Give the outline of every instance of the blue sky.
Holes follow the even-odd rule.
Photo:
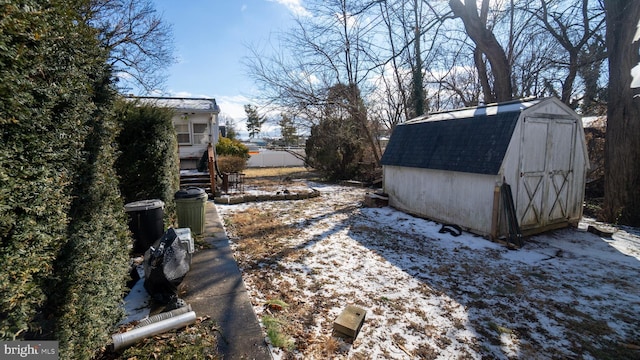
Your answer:
[[[178,62],[169,68],[166,89],[170,96],[199,97],[212,97],[216,99],[223,113],[239,121],[244,117],[243,104],[250,103],[257,90],[253,82],[247,75],[242,59],[249,54],[246,46],[264,44],[277,33],[292,27],[295,14],[304,11],[300,5],[300,0],[247,0],[243,1],[227,0],[153,0],[156,8],[166,22],[173,26],[175,52]],[[238,123],[237,130],[245,131],[244,124]]]

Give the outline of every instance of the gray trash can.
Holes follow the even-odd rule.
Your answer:
[[[190,188],[182,189],[175,193],[175,199],[179,228],[190,228],[193,234],[200,234],[204,232],[205,222],[205,207],[208,196],[204,189],[196,187],[188,187]]]
[[[164,202],[156,198],[151,200],[143,200],[125,204],[125,210],[129,216],[129,228],[134,237],[134,241],[133,252],[137,254],[142,254],[157,240],[164,235],[164,224],[163,220],[164,214]]]

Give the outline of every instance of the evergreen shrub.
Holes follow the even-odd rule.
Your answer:
[[[167,227],[175,222],[176,217],[174,195],[179,189],[179,160],[177,138],[172,122],[173,110],[144,104],[138,101],[131,101],[121,100],[116,107],[121,130],[117,140],[120,152],[117,162],[117,171],[120,176],[120,189],[126,203],[142,200],[159,199],[165,203],[165,223]]]
[[[115,167],[117,150],[114,145],[118,126],[109,103],[98,103],[98,111],[94,112],[89,133],[85,141],[84,160],[77,170],[72,194],[71,219],[68,230],[68,238],[56,264],[61,280],[51,294],[63,294],[62,299],[56,298],[52,303],[63,300],[56,306],[56,339],[60,341],[60,348],[65,358],[90,359],[97,350],[108,342],[110,334],[116,330],[114,326],[123,316],[122,300],[126,289],[125,285],[128,277],[129,251],[131,240]],[[93,102],[100,101],[98,93]],[[105,87],[101,90],[108,93],[109,89]]]
[[[234,139],[230,139],[225,137],[221,137],[216,145],[216,154],[220,156],[236,156],[242,158],[246,160],[250,158],[248,147],[239,141]]]
[[[246,168],[247,161],[250,157],[248,147],[237,140],[225,137],[221,137],[216,145],[216,149],[218,170],[223,173],[239,172]]]
[[[105,65],[107,55],[100,47],[95,30],[86,25],[80,1],[53,0],[47,1],[0,2],[0,152],[0,289],[0,340],[40,339],[60,341],[60,357],[66,359],[89,359],[96,350],[107,342],[114,324],[122,315],[121,304],[124,280],[128,264],[126,246],[129,238],[113,165],[115,152],[113,137],[118,130],[109,113],[113,96],[109,83],[110,71]]]

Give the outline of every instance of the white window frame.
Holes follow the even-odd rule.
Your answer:
[[[178,145],[191,145],[192,143],[192,137],[190,124],[187,122],[180,122],[178,123],[174,123],[174,128],[176,132],[177,137]],[[186,134],[188,138],[188,142],[181,142],[180,140],[180,136]],[[183,127],[186,126],[186,132],[182,131],[178,131],[178,127]]]
[[[191,123],[191,137],[192,145],[204,145],[208,143],[209,131],[209,124],[210,123],[206,122],[199,121]],[[196,126],[200,126],[204,126],[204,132],[196,132]]]

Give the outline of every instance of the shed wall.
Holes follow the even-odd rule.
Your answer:
[[[546,102],[523,112],[515,129],[503,163],[504,181],[511,185],[518,219],[523,232],[531,234],[568,223],[577,223],[582,215],[586,174],[588,160],[582,125],[579,117],[553,102]]]
[[[486,175],[427,169],[393,166],[389,165],[384,167],[384,190],[389,196],[390,205],[400,210],[443,223],[456,224],[470,231],[483,236],[489,236],[491,232],[494,188],[501,177],[494,175]]]
[[[484,236],[490,236],[492,229],[492,213],[494,206],[494,189],[504,181],[511,186],[518,220],[525,234],[531,234],[578,222],[582,215],[586,174],[588,167],[588,159],[581,118],[554,97],[522,111],[513,130],[504,158],[496,175],[429,169],[385,164],[383,178],[385,191],[389,196],[390,205],[403,211],[444,223],[452,223]],[[498,228],[498,236],[506,235],[506,226],[501,202]],[[438,139],[426,139],[423,141],[435,141]]]

